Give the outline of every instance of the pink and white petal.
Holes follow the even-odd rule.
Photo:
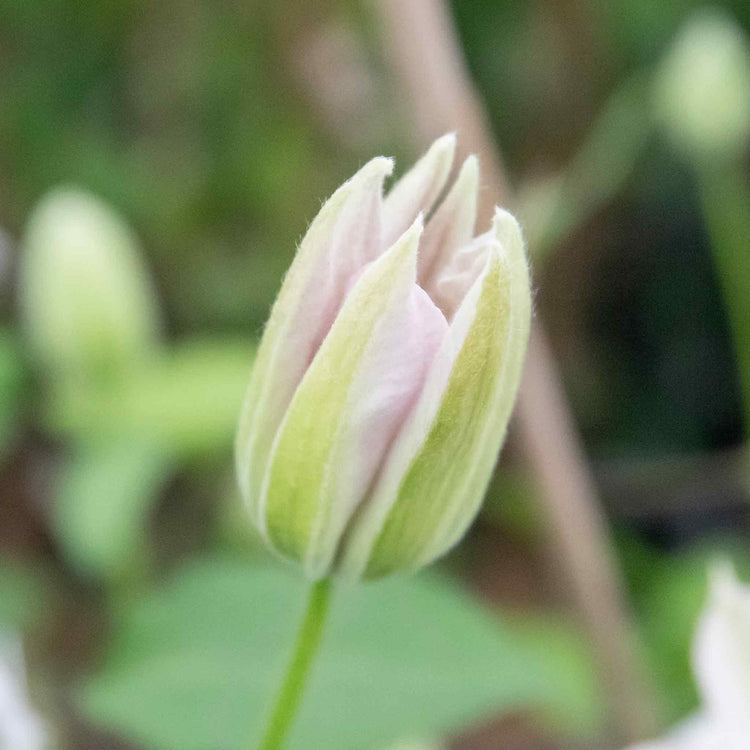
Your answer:
[[[493,228],[486,233],[475,238],[452,254],[448,262],[438,269],[427,289],[433,299],[450,321],[468,291],[484,269],[490,249],[498,242]]]
[[[388,516],[399,495],[399,488],[410,466],[418,456],[432,429],[453,371],[456,360],[474,323],[482,286],[478,281],[471,290],[452,322],[434,358],[418,400],[395,441],[382,470],[379,474],[370,496],[359,512],[356,524],[350,529],[341,562],[341,572],[344,577],[355,580],[363,576],[368,564],[368,558]]]
[[[418,240],[422,230],[421,215],[409,231],[387,252],[367,268],[350,293],[329,334],[295,394],[278,433],[270,458],[271,467],[264,486],[260,512],[268,539],[283,555],[303,562],[308,577],[314,579],[327,574],[352,513],[367,492],[394,437],[422,387],[426,371],[447,326],[440,312],[415,284]]]
[[[396,570],[415,569],[445,553],[461,537],[478,510],[501,445],[519,382],[530,318],[529,279],[520,231],[510,215],[499,211],[492,226],[496,239],[492,246],[484,269],[467,293],[451,323],[449,331],[434,360],[419,401],[400,432],[373,489],[347,539],[341,563],[341,573],[348,578],[376,578]]]
[[[302,241],[274,305],[261,342],[242,411],[235,449],[237,471],[241,489],[251,514],[258,524],[257,509],[271,445],[296,389],[330,328],[344,300],[352,278],[382,253],[382,183],[392,169],[392,160],[380,157],[372,160],[332,195],[312,223]]]
[[[383,215],[383,239],[385,247],[389,247],[411,225],[418,213],[427,214],[443,190],[451,170],[455,151],[456,137],[452,132],[436,140],[427,152],[391,189],[384,200]]]
[[[477,156],[471,155],[466,159],[452,188],[428,222],[420,247],[418,267],[418,283],[432,295],[431,290],[433,279],[439,274],[441,269],[449,264],[452,257],[459,249],[469,244],[472,240],[476,221],[479,180],[479,168]]]
[[[367,495],[388,451],[409,413],[413,408],[424,385],[426,376],[434,357],[448,330],[448,325],[443,315],[421,288],[414,284],[408,298],[400,301],[381,322],[369,345],[361,366],[359,376],[352,386],[347,417],[341,428],[334,503],[336,507],[329,519],[330,524],[321,524],[317,555],[311,551],[309,575],[314,578],[316,570],[327,570],[332,563],[337,544],[356,509]]]

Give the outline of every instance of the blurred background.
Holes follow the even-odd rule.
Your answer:
[[[231,465],[235,422],[263,323],[297,243],[325,198],[373,154],[394,155],[401,170],[419,153],[412,102],[393,60],[392,39],[380,4],[349,1],[211,3],[200,0],[0,0],[0,684],[0,748],[219,750],[250,747],[286,659],[305,593],[302,580],[267,556],[242,513]],[[634,669],[651,697],[641,724],[658,732],[698,706],[688,651],[711,560],[730,557],[745,580],[750,574],[750,472],[745,441],[750,418],[750,41],[750,4],[739,0],[708,6],[692,1],[452,0],[447,9],[500,151],[531,250],[537,318],[545,327],[608,528],[605,538],[636,644]],[[602,655],[553,549],[555,533],[529,462],[513,428],[482,513],[465,541],[434,570],[341,593],[291,747],[332,749],[609,748],[631,738],[617,711],[617,677],[602,675]]]

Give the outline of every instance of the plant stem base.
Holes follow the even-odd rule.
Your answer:
[[[320,643],[323,626],[330,606],[331,583],[328,578],[312,584],[303,621],[300,627],[291,660],[277,697],[260,745],[260,750],[281,750],[299,708],[309,674],[311,665]]]

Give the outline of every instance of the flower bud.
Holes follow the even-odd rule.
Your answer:
[[[372,578],[421,567],[448,551],[462,536],[477,513],[501,445],[517,391],[530,321],[529,277],[520,229],[511,215],[497,208],[491,230],[474,238],[479,170],[475,156],[467,159],[443,202],[434,207],[446,184],[453,160],[455,137],[449,134],[436,141],[427,153],[383,198],[382,186],[393,165],[384,157],[372,159],[326,202],[303,239],[275,303],[258,351],[235,443],[238,479],[251,517],[272,548],[302,565],[308,578],[317,579],[336,571],[349,578]],[[425,228],[422,215],[431,215]]]
[[[676,145],[692,158],[709,165],[714,159],[726,160],[739,157],[747,146],[750,135],[750,46],[742,28],[722,10],[704,9],[695,12],[679,34],[657,76],[655,94],[656,111]]]
[[[20,302],[29,339],[34,352],[42,364],[56,373],[92,375],[129,366],[151,348],[157,339],[158,321],[155,296],[141,258],[138,242],[127,225],[105,204],[90,194],[72,188],[58,188],[42,199],[30,218],[23,241],[20,269]]]

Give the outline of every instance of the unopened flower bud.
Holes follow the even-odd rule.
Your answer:
[[[29,221],[23,241],[20,269],[20,301],[30,344],[41,363],[56,373],[89,374],[132,366],[157,340],[158,329],[156,299],[141,257],[138,242],[129,228],[108,206],[94,196],[76,189],[60,188],[47,195],[35,209]]]
[[[655,91],[655,109],[675,144],[691,158],[709,165],[714,159],[727,160],[741,155],[750,138],[750,45],[742,28],[722,10],[705,8],[695,13],[679,33],[657,76]]]
[[[336,571],[349,578],[374,578],[423,566],[449,550],[461,538],[477,513],[501,446],[517,391],[530,321],[529,277],[520,229],[511,215],[497,208],[491,230],[474,238],[478,182],[477,158],[469,156],[443,201],[434,207],[446,184],[453,160],[455,137],[449,134],[436,141],[424,157],[383,198],[382,185],[392,169],[392,160],[375,157],[328,199],[304,237],[274,306],[257,355],[238,432],[235,455],[239,482],[252,519],[274,550],[302,565],[308,578],[318,579]]]

